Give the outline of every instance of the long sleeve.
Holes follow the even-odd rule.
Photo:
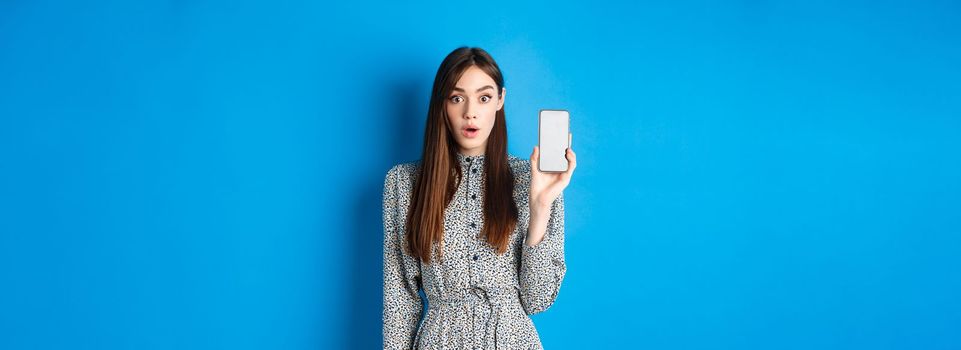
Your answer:
[[[399,193],[398,184],[403,173],[403,168],[399,165],[392,168],[385,177],[383,200],[384,241],[383,246],[383,344],[385,349],[411,349],[422,309],[422,301],[418,292],[421,287],[420,282],[419,263],[403,250],[404,241],[400,233],[405,222],[398,210]]]
[[[566,271],[564,256],[564,201],[562,192],[552,204],[551,211],[545,235],[541,242],[533,246],[523,244],[519,276],[520,291],[521,301],[526,312],[531,315],[544,311],[554,303]]]

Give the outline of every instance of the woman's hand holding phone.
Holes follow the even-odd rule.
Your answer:
[[[565,172],[549,173],[540,171],[538,162],[539,158],[539,147],[535,146],[530,158],[531,166],[530,198],[529,203],[531,215],[527,240],[527,245],[532,246],[540,242],[545,234],[552,203],[569,184],[576,166],[576,155],[572,148],[568,147],[566,151],[566,158],[570,164]],[[569,145],[572,145],[572,134],[568,133]]]

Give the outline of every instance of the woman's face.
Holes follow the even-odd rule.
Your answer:
[[[478,67],[472,66],[467,69],[456,83],[454,88],[445,103],[447,115],[449,119],[450,130],[458,144],[460,153],[469,156],[474,156],[484,154],[489,136],[495,122],[496,112],[503,107],[506,90],[504,89],[498,94],[497,85],[493,79]]]

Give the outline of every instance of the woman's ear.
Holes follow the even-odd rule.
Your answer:
[[[506,96],[506,88],[501,87],[503,88],[502,89],[499,95],[497,110],[499,111],[503,108],[504,102],[504,100]]]

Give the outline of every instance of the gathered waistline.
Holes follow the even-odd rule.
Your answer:
[[[504,306],[513,301],[520,303],[520,297],[517,289],[497,289],[478,287],[473,287],[465,292],[463,296],[447,297],[432,296],[428,295],[427,302],[428,308],[461,305],[481,302],[500,306]]]
[[[491,349],[503,348],[498,339],[498,335],[501,322],[501,313],[511,313],[510,307],[515,306],[521,308],[519,292],[516,288],[503,289],[495,288],[473,287],[461,296],[442,298],[436,295],[427,295],[428,314],[436,313],[445,314],[442,308],[466,305],[475,307],[479,306],[482,311],[478,313],[473,312],[469,313],[473,319],[470,338],[475,345],[483,344],[482,348]],[[419,332],[417,338],[421,338]]]

